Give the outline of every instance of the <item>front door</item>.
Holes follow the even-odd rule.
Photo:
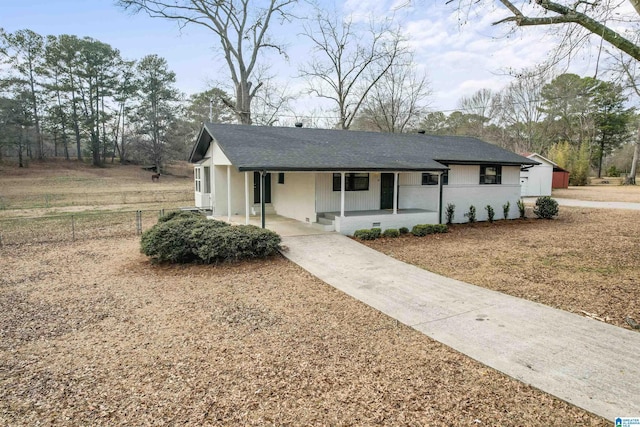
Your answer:
[[[254,172],[254,204],[257,204],[261,202],[260,187],[260,172]],[[265,198],[264,203],[271,203],[271,174],[267,173],[265,177]]]
[[[380,209],[393,209],[394,199],[394,173],[381,173],[381,190]]]

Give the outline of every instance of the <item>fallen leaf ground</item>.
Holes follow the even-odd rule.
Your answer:
[[[138,238],[92,240],[72,243],[4,246],[0,251],[0,425],[279,425],[546,426],[611,425],[606,421],[486,367],[434,341],[326,285],[280,256],[261,262],[213,266],[154,266],[138,252]],[[460,229],[437,241],[473,239]],[[404,242],[411,247],[433,247],[436,239]],[[522,229],[539,227],[539,223],[525,224]]]
[[[439,274],[579,314],[589,313],[621,327],[630,327],[624,320],[627,316],[640,322],[640,217],[637,211],[585,209],[561,207],[559,218],[552,220],[532,219],[453,225],[450,233],[419,238],[408,236],[397,239],[381,239],[365,244],[395,258]]]

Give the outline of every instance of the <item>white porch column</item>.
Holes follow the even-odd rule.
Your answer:
[[[245,194],[245,225],[249,225],[250,217],[250,207],[249,186],[249,172],[245,172],[245,190],[244,188]]]
[[[227,218],[230,223],[231,217],[231,166],[227,164]]]
[[[393,196],[394,194],[393,201],[393,215],[397,214],[398,204],[398,187],[399,173],[395,171],[394,176],[394,183]]]
[[[340,216],[343,217],[345,216],[345,172],[341,172],[341,207]]]

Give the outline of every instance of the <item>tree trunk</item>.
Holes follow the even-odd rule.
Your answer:
[[[632,185],[636,185],[636,178],[638,161],[640,156],[640,127],[638,130],[638,138],[635,145],[631,168],[627,181],[628,184]]]
[[[251,84],[250,82],[239,82],[236,86],[236,99],[235,112],[241,124],[250,125],[252,124],[251,113],[251,98],[250,94]]]

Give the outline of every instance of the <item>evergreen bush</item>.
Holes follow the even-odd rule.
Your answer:
[[[468,222],[471,223],[475,223],[476,221],[476,209],[474,205],[472,205],[469,207],[469,211],[463,215],[468,218]]]
[[[455,204],[451,203],[448,203],[445,210],[446,222],[447,225],[451,225],[453,221],[455,213]]]
[[[421,237],[425,236],[429,234],[448,233],[448,226],[445,224],[418,224],[413,227],[411,232],[414,236]]]
[[[408,234],[411,231],[406,227],[402,227],[399,229],[399,233],[402,235]]]
[[[519,199],[517,203],[517,206],[519,211],[519,215],[520,219],[525,219],[526,217],[526,208],[523,200],[521,199]]]
[[[491,205],[487,205],[485,208],[485,209],[487,212],[488,217],[488,221],[491,223],[493,223],[495,214],[494,210]]]
[[[281,240],[280,236],[271,231],[253,226],[233,226],[221,221],[203,219],[201,215],[185,214],[176,214],[167,220],[159,223],[143,233],[141,240],[141,252],[150,257],[154,262],[183,263],[197,262],[210,263],[225,261],[234,261],[250,258],[262,258],[274,253],[279,249]]]
[[[382,234],[383,237],[390,238],[396,238],[400,236],[400,231],[397,229],[390,228],[385,230],[384,231]]]
[[[542,196],[544,197],[539,197],[536,201],[534,209],[534,213],[538,218],[547,219],[551,219],[558,215],[559,209],[557,201],[552,198],[548,196]]]
[[[509,217],[510,207],[510,203],[509,201],[501,207],[503,207],[503,215],[504,219],[508,219]]]

